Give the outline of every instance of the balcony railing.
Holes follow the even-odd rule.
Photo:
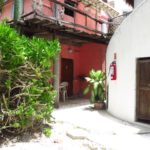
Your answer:
[[[82,10],[80,10],[80,8],[73,7],[69,5],[64,3],[57,0],[40,1],[34,0],[32,2],[33,10],[27,14],[25,13],[26,14],[21,17],[24,19],[32,13],[32,12],[37,14],[36,15],[42,18],[48,19],[60,25],[61,26],[66,26],[70,28],[73,28],[77,30],[86,32],[90,34],[103,35],[107,34],[103,32],[102,29],[102,25],[107,24],[107,20],[102,20],[100,17],[100,15],[98,11],[97,13],[95,9],[94,17],[86,12]],[[65,14],[65,10],[67,9],[73,12],[73,16],[68,16],[70,15]],[[23,11],[26,12],[26,11],[27,10]],[[99,16],[97,15],[99,14]]]
[[[60,30],[75,32],[79,34],[84,33],[88,34],[89,35],[94,35],[99,37],[103,37],[107,38],[109,34],[108,31],[107,33],[110,24],[114,24],[112,22],[108,22],[108,20],[101,19],[101,15],[100,12],[93,8],[81,2],[77,3],[76,2],[74,6],[72,6],[60,0],[24,0],[24,6],[22,15],[20,21],[22,22],[29,22],[33,24],[40,24],[44,27],[47,27],[55,29]],[[13,5],[13,0],[8,0],[5,4],[2,12],[1,19],[6,18],[7,16],[8,20],[13,20],[13,9],[14,9]],[[68,10],[73,13],[71,14],[66,13],[67,9]],[[102,29],[105,28],[104,30]]]

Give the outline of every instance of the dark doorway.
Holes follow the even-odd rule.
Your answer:
[[[68,59],[62,58],[61,61],[61,82],[68,82],[69,86],[68,84],[68,96],[72,96],[73,94],[73,60],[72,59]]]
[[[137,64],[137,107],[136,112],[137,110],[136,114],[137,120],[144,120],[142,121],[148,120],[146,121],[150,120],[150,58],[147,58],[143,59],[138,59]]]

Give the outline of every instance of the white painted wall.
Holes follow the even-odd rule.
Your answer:
[[[117,55],[117,80],[115,81],[107,80],[109,87],[109,93],[108,98],[109,102],[108,107],[108,111],[115,116],[122,119],[129,121],[135,121],[135,117],[136,113],[135,114],[136,104],[136,60],[137,58],[146,57],[150,57],[150,0],[144,0],[142,3],[135,8],[132,14],[125,19],[115,33],[109,44],[107,51],[106,57],[107,69],[107,73],[108,75],[110,65],[113,60],[113,56],[116,51]]]
[[[134,0],[134,7],[136,7],[144,0]]]

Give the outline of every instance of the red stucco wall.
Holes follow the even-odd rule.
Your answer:
[[[105,71],[105,55],[106,45],[93,43],[88,43],[81,46],[74,46],[62,45],[61,59],[62,58],[68,58],[73,60],[74,62],[74,72],[73,89],[74,95],[76,95],[81,92],[83,91],[81,90],[85,88],[86,82],[79,79],[79,76],[88,76],[90,70],[93,69],[97,69],[95,70],[101,69]],[[74,51],[71,53],[67,52],[69,51],[67,50],[71,48]]]
[[[73,93],[76,94],[79,92],[79,82],[78,78],[80,65],[80,55],[79,50],[80,48],[76,46],[62,45],[61,47],[62,49],[61,54],[61,58],[68,58],[73,60],[74,65],[74,69],[73,73],[74,71],[73,80],[74,78],[73,83]],[[71,48],[73,51],[72,53],[71,53],[67,50]]]
[[[84,26],[93,30],[97,30],[101,31],[101,24],[95,22],[95,21],[76,12],[74,17],[69,16],[64,14],[65,15],[59,15],[62,13],[59,13],[63,8],[62,6],[58,5],[58,9],[59,20],[65,20],[66,22],[70,22]],[[47,17],[54,17],[54,3],[53,3],[48,0],[43,0],[43,6],[41,7],[37,6],[36,8],[37,8],[39,12],[42,11],[42,13],[39,13]],[[0,19],[8,18],[9,20],[13,19],[13,2],[12,0],[8,0],[4,6],[2,12],[1,16],[0,14]],[[81,3],[81,2],[76,6],[78,10],[80,10],[86,13],[91,16],[96,18],[96,13],[95,9],[88,7],[85,6],[85,4]],[[24,7],[23,14],[28,14],[28,13],[33,11],[33,0],[24,0]],[[90,33],[95,34],[95,32],[84,29],[80,27],[75,27],[67,24],[63,24],[66,26]],[[97,18],[102,18],[106,20],[108,20],[108,15],[105,13],[103,13],[101,12],[97,14]],[[60,0],[58,1],[64,2],[64,0]],[[40,0],[37,0],[37,2],[40,2]]]
[[[33,12],[33,9],[32,0],[24,0],[24,7],[23,14],[27,14],[31,12],[32,10]]]
[[[76,46],[61,44],[62,49],[61,56],[63,58],[69,58],[74,60],[74,66],[73,85],[73,91],[75,95],[79,93],[85,85],[85,82],[80,80],[79,76],[83,75],[84,76],[88,76],[89,71],[93,68],[94,69],[101,69],[105,70],[105,52],[106,46],[102,44],[91,43],[87,43],[81,46]],[[66,15],[61,19],[66,19],[66,21],[74,22],[81,25],[86,26],[92,29],[96,29],[96,23],[90,19],[86,20],[85,16],[76,13],[74,18]],[[53,3],[48,0],[43,0],[44,5],[43,6],[42,11],[43,9],[43,14],[48,17],[53,15]],[[2,13],[1,18],[6,18],[11,19],[12,15],[12,4],[13,4],[11,0],[10,1],[8,0],[8,1],[4,7]],[[94,17],[96,14],[95,10],[91,8],[86,8],[84,4],[83,3],[79,3],[77,7],[80,11],[81,10]],[[26,14],[32,11],[32,0],[24,0],[24,12],[22,13]],[[102,13],[98,13],[98,18],[108,19],[108,17],[104,12]],[[82,29],[78,27],[75,27],[76,29],[83,30],[89,33],[93,33],[92,32]],[[68,52],[68,48],[74,49],[73,50],[72,54]],[[101,30],[101,26],[100,23],[97,27],[97,29]],[[65,0],[59,0],[62,2]],[[59,10],[61,10],[61,7],[59,7]],[[60,77],[61,79],[61,74]]]
[[[106,45],[93,43],[88,43],[90,44],[86,44],[82,46],[82,49],[80,55],[80,66],[79,70],[80,68],[79,74],[84,75],[82,76],[87,76],[89,75],[89,71],[92,69],[98,70],[102,70],[105,71],[105,59]],[[81,91],[83,91],[83,88],[84,90],[87,84],[87,82],[85,81],[81,81],[80,84]]]
[[[12,0],[8,0],[3,7],[2,12],[2,14],[0,16],[0,20],[6,19],[7,17],[8,20],[12,20],[14,15],[13,12],[14,14],[13,10],[14,12],[13,8],[14,10],[13,6],[14,8],[13,4],[14,6],[14,1]],[[23,14],[26,14],[32,11],[33,11],[32,2],[32,0],[24,0],[24,5]]]
[[[13,1],[11,1],[7,3],[3,6],[2,13],[0,15],[0,20],[6,19],[11,20],[13,16],[13,12],[12,14],[13,10]]]
[[[91,68],[96,69],[101,69],[105,70],[105,65],[102,64],[105,64],[105,53],[106,45],[93,43],[89,43],[87,44],[86,44],[82,46],[80,54],[80,58],[83,58],[80,61],[80,67],[81,65],[80,74],[83,74],[88,75],[90,69],[91,71]],[[81,67],[84,66],[86,67]]]

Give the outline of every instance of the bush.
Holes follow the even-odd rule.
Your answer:
[[[88,84],[85,90],[84,89],[84,94],[86,94],[90,92],[91,94],[91,103],[100,102],[104,102],[105,100],[105,94],[106,96],[105,89],[105,78],[106,80],[105,74],[104,72],[100,70],[96,70],[92,69],[89,73],[89,77],[87,77],[85,78],[88,83]]]
[[[60,48],[58,40],[49,41],[42,39],[34,37],[30,39],[24,36],[19,35],[15,30],[11,28],[5,23],[1,23],[0,26],[0,132],[7,131],[13,132],[17,133],[17,130],[19,133],[29,130],[27,129],[32,129],[39,128],[43,120],[50,121],[53,108],[54,99],[56,95],[56,93],[53,89],[52,85],[49,82],[53,75],[50,71],[50,67],[52,66],[53,59],[60,50]]]

